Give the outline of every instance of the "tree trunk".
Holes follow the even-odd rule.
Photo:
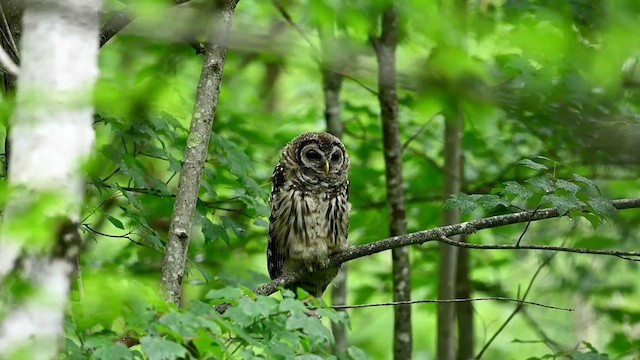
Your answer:
[[[341,115],[340,93],[343,77],[331,70],[330,65],[326,65],[321,69],[323,78],[323,86],[325,101],[325,118],[327,131],[337,137],[342,139],[343,131],[343,127]],[[332,295],[332,305],[345,305],[347,296],[347,264],[343,264],[338,275],[333,282]],[[333,323],[331,325],[333,334],[335,339],[334,349],[334,353],[339,354],[343,354],[347,352],[348,346],[347,327],[343,324]]]
[[[9,181],[11,196],[5,210],[0,249],[0,285],[10,273],[26,282],[34,295],[19,300],[10,299],[0,327],[0,358],[14,358],[19,353],[20,357],[32,359],[57,359],[58,347],[62,344],[64,316],[77,257],[81,249],[80,238],[77,230],[84,193],[84,180],[80,168],[88,158],[94,144],[92,91],[98,72],[98,35],[100,0],[33,0],[24,2],[21,50],[21,66],[16,95],[16,108],[12,119]],[[23,220],[26,215],[37,219],[28,230],[15,222]],[[32,213],[42,208],[47,209],[41,213]]]
[[[379,86],[378,95],[380,104],[384,146],[384,154],[386,170],[386,178],[387,198],[390,208],[390,234],[394,236],[406,233],[406,220],[402,168],[402,146],[400,141],[399,122],[399,109],[397,95],[396,64],[396,53],[399,21],[397,9],[393,6],[383,11],[380,36],[372,40],[378,61],[378,78]],[[394,359],[412,359],[412,336],[411,309],[410,305],[394,306]],[[409,301],[411,297],[411,273],[409,251],[407,247],[392,249],[393,275],[393,301]]]
[[[182,293],[182,283],[185,272],[188,250],[201,180],[208,152],[209,142],[220,92],[220,85],[222,78],[233,14],[238,0],[222,0],[216,2],[216,9],[212,21],[213,27],[205,48],[205,53],[200,80],[198,86],[194,111],[181,171],[174,209],[170,226],[168,243],[166,247],[162,268],[162,285],[167,301],[179,305]]]
[[[473,311],[473,302],[462,302],[456,304],[456,310],[458,329],[458,360],[468,360],[474,358],[475,350]],[[472,283],[470,277],[470,266],[469,249],[458,248],[458,256],[456,286],[456,298],[472,298]],[[467,235],[461,235],[461,241],[467,242]]]
[[[446,199],[453,194],[459,193],[461,188],[461,164],[463,124],[463,115],[457,103],[447,104],[444,112],[445,116],[445,161],[444,174],[445,178],[444,197]],[[438,336],[437,343],[437,358],[441,360],[454,360],[456,356],[455,346],[456,342],[455,332],[456,322],[456,305],[452,303],[439,303],[437,307],[437,332]],[[439,299],[453,299],[456,295],[456,280],[458,248],[441,242],[440,247],[439,292]],[[444,211],[444,225],[460,223],[460,209],[449,209]],[[459,240],[461,236],[454,236],[452,240]]]

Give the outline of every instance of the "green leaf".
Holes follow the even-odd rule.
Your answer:
[[[542,197],[541,204],[550,203],[553,207],[557,208],[558,211],[561,216],[567,214],[569,210],[574,209],[581,209],[581,203],[576,199],[568,197],[556,195],[557,194],[550,194]]]
[[[205,299],[210,300],[227,300],[225,301],[233,300],[237,300],[244,295],[241,289],[232,287],[225,287],[225,288],[211,290],[206,294]]]
[[[221,239],[228,245],[230,241],[229,235],[224,227],[218,224],[215,224],[205,215],[198,214],[198,219],[200,223],[203,235],[205,239],[205,244],[210,243],[218,239]]]
[[[490,210],[498,206],[509,207],[509,202],[503,198],[497,195],[484,194],[482,195],[474,195],[476,203],[480,205],[484,210]]]
[[[144,352],[150,360],[174,360],[186,356],[188,352],[183,346],[174,342],[157,337],[144,336],[140,341]]]
[[[451,195],[450,199],[447,200],[444,205],[444,209],[459,209],[463,213],[469,213],[476,209],[477,206],[473,197],[467,194],[463,193],[458,193],[460,194],[455,194]]]
[[[567,181],[562,179],[558,179],[555,184],[557,188],[563,189],[570,193],[574,195],[576,195],[580,188],[579,186],[572,182]]]
[[[537,171],[543,170],[547,170],[549,168],[548,167],[542,164],[533,161],[529,159],[524,159],[520,161],[517,163]]]
[[[108,346],[99,348],[92,354],[91,359],[96,360],[133,360],[134,358],[133,354],[124,344],[118,343],[116,344],[112,344]]]
[[[294,298],[285,298],[280,302],[279,307],[279,311],[283,312],[300,313],[306,313],[307,309],[303,302]]]
[[[542,177],[536,177],[529,179],[528,179],[524,181],[543,190],[546,193],[554,192],[555,188],[553,183],[548,177],[544,176],[540,176]]]
[[[602,354],[590,352],[588,353],[573,352],[572,354],[571,352],[571,359],[576,360],[609,360],[609,356],[606,354]]]
[[[601,198],[593,198],[587,202],[594,213],[600,217],[609,218],[613,217],[616,214],[617,210],[612,204],[611,201]]]
[[[599,187],[591,180],[582,176],[577,174],[573,174],[574,180],[574,181],[583,183],[589,187],[590,188],[599,192],[600,192]]]
[[[125,229],[124,225],[121,221],[116,218],[112,216],[108,215],[107,219],[116,227],[123,230]]]
[[[348,353],[351,358],[355,360],[367,360],[369,359],[365,352],[359,348],[354,346],[350,346],[348,350]]]
[[[508,182],[504,182],[505,188],[504,187],[504,192],[505,194],[514,195],[523,199],[529,199],[533,194],[533,193],[520,184],[514,181],[506,181]]]
[[[261,218],[256,218],[253,223],[255,225],[259,227],[268,228],[269,224],[267,221]]]

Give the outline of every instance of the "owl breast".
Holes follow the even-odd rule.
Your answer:
[[[273,194],[271,201],[272,212],[270,233],[277,244],[277,248],[284,252],[282,270],[294,270],[304,267],[312,268],[316,266],[325,267],[331,254],[345,249],[348,230],[348,221],[349,205],[344,192],[342,194],[338,187],[332,191],[301,191],[294,183],[286,182],[279,192]]]

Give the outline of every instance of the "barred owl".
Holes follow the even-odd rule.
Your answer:
[[[307,133],[301,135],[285,146],[273,174],[273,187],[270,199],[270,221],[267,253],[268,269],[271,279],[275,279],[285,272],[295,271],[303,268],[312,272],[299,282],[287,287],[295,292],[299,286],[315,297],[321,297],[323,292],[339,271],[339,267],[327,267],[330,255],[345,249],[347,244],[350,205],[348,201],[350,160],[343,144],[337,137],[327,133]]]

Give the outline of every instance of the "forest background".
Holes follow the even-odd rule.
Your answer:
[[[65,258],[76,266],[64,305],[66,316],[60,333],[36,335],[64,339],[62,347],[43,342],[43,355],[58,352],[68,359],[286,358],[505,359],[635,359],[640,351],[640,292],[637,271],[638,178],[640,127],[638,112],[640,3],[632,0],[378,1],[151,1],[105,1],[99,21],[99,74],[93,91],[95,152],[83,170],[88,176],[77,227],[83,244],[80,257]],[[329,305],[388,304],[336,311],[315,300],[300,301],[288,293],[267,297],[280,283],[267,284],[266,249],[270,177],[283,145],[306,131],[329,131],[341,137],[352,159],[350,244],[363,245],[390,237],[493,216],[516,215],[384,242],[332,259],[349,267],[322,299]],[[27,53],[28,22],[20,22],[25,9],[39,1],[3,1],[2,44],[10,59],[1,61],[6,82],[1,114],[8,130],[18,121],[12,62],[27,72],[21,52]],[[7,279],[2,275],[0,345],[12,328],[12,313],[40,294],[34,276],[18,262]],[[48,211],[52,198],[36,200],[13,229],[27,239],[45,237],[45,244],[26,241],[26,254],[47,259],[58,256]],[[390,306],[389,302],[453,298],[479,300]],[[176,216],[188,195],[187,182],[192,184],[194,216]],[[29,358],[33,347],[13,343],[13,353]],[[185,237],[188,248],[184,280],[179,263]],[[321,306],[322,319],[304,315]],[[193,232],[175,232],[182,220]],[[201,149],[199,162],[186,161]],[[215,305],[231,304],[221,315]],[[11,192],[3,191],[3,200],[10,204]],[[425,243],[386,251],[399,245]]]

